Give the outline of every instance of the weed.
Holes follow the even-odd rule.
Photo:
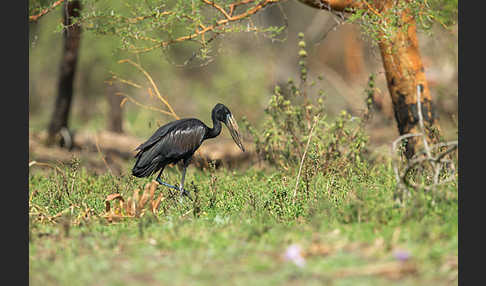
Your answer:
[[[303,34],[299,32],[299,84],[295,83],[293,79],[289,79],[286,90],[276,85],[272,96],[265,111],[266,117],[263,121],[263,132],[257,131],[247,120],[243,119],[243,124],[254,139],[257,154],[265,161],[287,171],[292,171],[298,166],[305,153],[307,141],[311,144],[308,151],[309,159],[304,161],[303,172],[303,178],[307,194],[313,177],[318,173],[337,172],[344,176],[343,170],[354,165],[362,162],[362,157],[368,140],[360,123],[362,119],[352,116],[343,110],[338,118],[332,121],[328,119],[325,110],[325,93],[323,89],[318,89],[317,94],[312,96],[311,91],[316,85],[316,81],[309,82],[308,70],[306,61],[307,53],[305,49],[306,45]],[[310,132],[315,121],[315,135]],[[323,79],[319,76],[317,82]]]

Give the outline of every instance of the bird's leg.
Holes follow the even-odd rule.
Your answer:
[[[170,188],[172,188],[176,190],[178,190],[180,189],[175,186],[171,185],[162,181],[161,178],[160,179],[163,170],[162,168],[158,175],[156,179],[156,180],[159,184],[164,185]]]
[[[180,196],[182,201],[182,196],[185,195],[189,197],[192,201],[192,199],[190,195],[189,191],[188,191],[183,188],[184,184],[185,177],[187,166],[187,165],[188,164],[184,163],[183,171],[182,172],[182,176],[179,188],[180,192]]]

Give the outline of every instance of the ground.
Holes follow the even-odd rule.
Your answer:
[[[362,165],[341,172],[335,171],[316,175],[311,181],[309,190],[301,183],[296,196],[292,197],[296,176],[272,168],[248,169],[209,168],[203,171],[196,168],[189,168],[186,182],[195,199],[181,201],[166,188],[157,187],[145,207],[138,209],[139,215],[129,214],[133,203],[144,201],[142,193],[152,180],[134,178],[126,174],[114,176],[107,172],[96,176],[74,161],[72,166],[49,171],[32,166],[29,178],[29,279],[31,285],[303,285],[457,285],[458,226],[457,199],[457,184],[453,182],[431,192],[415,191],[412,197],[398,204],[393,195],[396,183],[390,163],[379,166]],[[181,176],[177,168],[168,168],[164,177],[169,183],[176,183]],[[124,198],[125,204],[119,207],[118,200],[104,200],[113,194]],[[152,212],[153,203],[160,195],[160,202]],[[141,190],[137,197],[135,189]]]

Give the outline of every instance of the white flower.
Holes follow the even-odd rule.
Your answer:
[[[293,244],[288,247],[287,248],[284,255],[284,259],[288,261],[291,261],[299,267],[301,267],[305,266],[305,260],[301,253],[302,253],[301,247],[297,244]]]

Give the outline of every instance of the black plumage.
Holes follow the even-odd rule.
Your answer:
[[[137,177],[147,177],[160,170],[156,180],[158,182],[169,187],[180,190],[181,194],[190,195],[183,188],[186,169],[194,153],[206,139],[214,138],[220,134],[222,127],[221,122],[225,123],[229,130],[236,144],[244,151],[244,148],[241,142],[237,124],[228,108],[222,104],[217,104],[212,111],[212,116],[213,126],[211,129],[198,119],[194,118],[181,119],[169,123],[161,127],[145,142],[136,148],[138,152],[135,156],[137,160],[132,170],[132,174]],[[161,181],[160,177],[166,165],[179,162],[183,161],[183,170],[181,182],[179,188],[173,186]]]

